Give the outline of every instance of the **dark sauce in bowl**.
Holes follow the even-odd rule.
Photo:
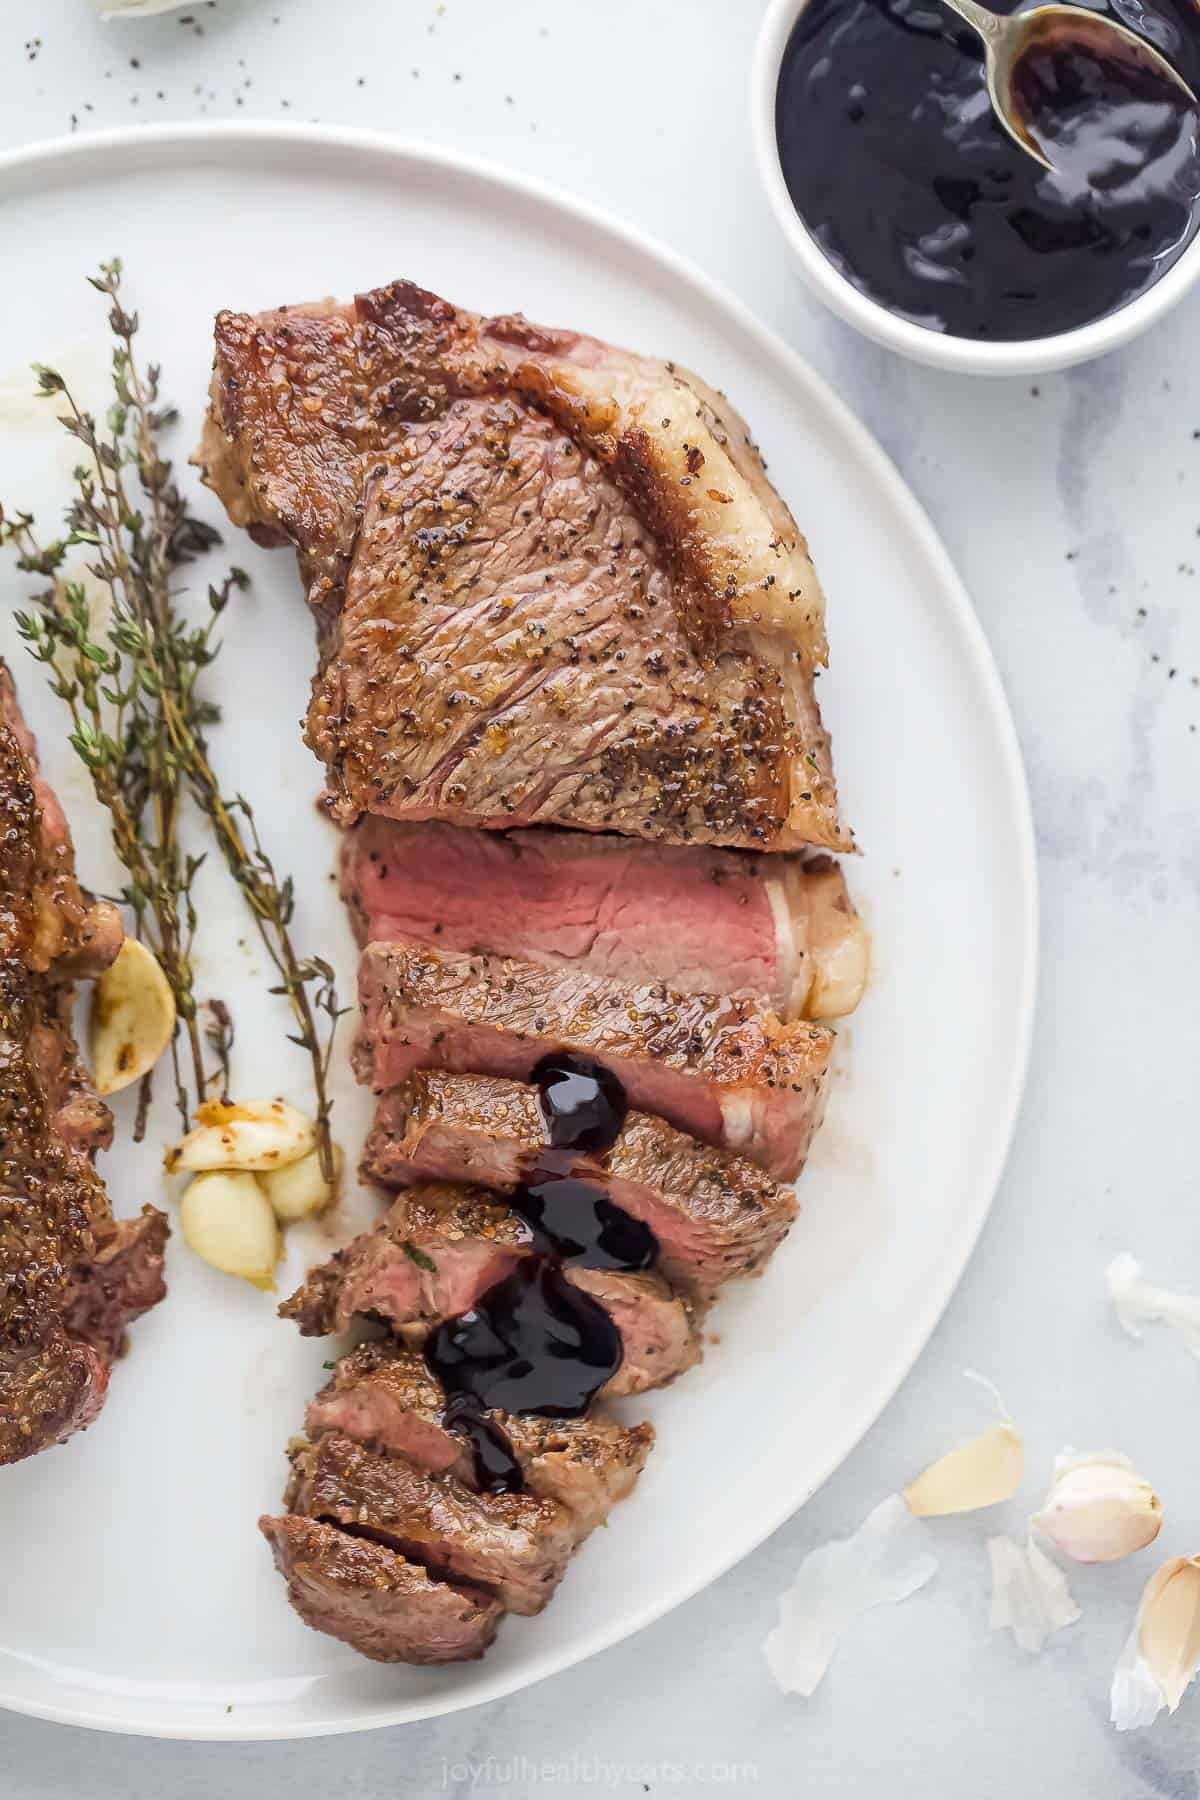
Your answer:
[[[1014,144],[992,113],[984,79],[982,47],[974,34],[935,0],[808,0],[784,53],[777,93],[776,124],[781,163],[793,204],[824,254],[855,286],[889,310],[936,331],[973,339],[1020,340],[1056,335],[1106,316],[1146,290],[1180,255],[1196,231],[1200,190],[1198,111],[1161,78],[1082,40],[1048,41],[1019,64],[1018,100],[1034,135],[1056,167],[1049,172]],[[1200,15],[1183,0],[1115,0],[1102,11],[1151,41],[1194,91],[1200,91]]]

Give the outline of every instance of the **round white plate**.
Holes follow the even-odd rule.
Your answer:
[[[924,514],[873,441],[799,359],[697,273],[640,236],[534,185],[443,153],[349,131],[212,125],[73,139],[0,158],[0,233],[21,252],[8,285],[0,353],[0,498],[51,516],[75,457],[42,402],[28,401],[30,360],[58,363],[96,407],[105,404],[103,308],[82,277],[115,253],[184,423],[176,441],[183,458],[203,418],[213,312],[361,290],[402,274],[484,312],[515,309],[691,365],[727,392],[749,419],[810,543],[827,591],[833,664],[819,691],[835,739],[842,796],[866,852],[851,878],[876,942],[869,1001],[842,1033],[829,1115],[801,1189],[804,1216],[762,1280],[729,1293],[712,1321],[720,1336],[701,1369],[644,1405],[660,1439],[636,1494],[583,1549],[543,1617],[508,1621],[484,1662],[439,1670],[379,1667],[303,1627],[289,1608],[254,1519],[279,1503],[287,1436],[297,1430],[327,1351],[275,1317],[269,1298],[213,1273],[173,1241],[168,1301],[136,1326],[102,1418],[86,1435],[0,1475],[0,1703],[64,1722],[184,1737],[283,1737],[411,1721],[508,1693],[621,1640],[711,1582],[789,1516],[850,1452],[910,1367],[961,1275],[1000,1176],[1025,1072],[1035,978],[1036,894],[1031,821],[1019,752],[997,675],[966,597]],[[300,877],[299,940],[333,955],[352,992],[353,947],[331,883],[332,835],[312,811],[319,770],[298,739],[314,649],[292,559],[231,543],[255,584],[228,614],[217,680],[228,720],[216,737],[227,780],[249,792],[276,858]],[[238,1022],[236,1089],[306,1093],[234,896],[214,871],[204,887],[199,989],[228,1000]],[[101,827],[40,675],[18,645],[8,610],[21,584],[6,569],[0,635],[78,835],[82,868],[101,886],[114,880]],[[146,1146],[121,1145],[102,1161],[118,1212],[163,1199],[157,1152],[173,1121],[161,1097]],[[366,1117],[346,1082],[338,1132],[354,1154]],[[317,1245],[295,1236],[281,1283],[298,1277]]]

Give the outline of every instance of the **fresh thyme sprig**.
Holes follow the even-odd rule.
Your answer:
[[[196,919],[191,888],[203,858],[183,855],[178,838],[180,790],[187,790],[205,817],[223,859],[250,906],[257,930],[279,978],[271,992],[288,998],[296,1028],[290,1039],[310,1055],[322,1173],[334,1179],[328,1076],[339,1009],[332,968],[321,957],[299,957],[291,938],[295,894],[291,877],[278,877],[245,796],[223,794],[209,761],[205,730],[219,719],[219,709],[199,692],[199,679],[219,650],[212,633],[233,591],[247,584],[238,568],[209,590],[205,625],[192,627],[178,612],[172,581],[179,567],[220,542],[219,533],[191,513],[158,442],[176,414],[159,404],[160,371],[151,364],[143,374],[133,349],[140,322],[120,301],[121,265],[114,260],[91,282],[109,301],[114,401],[102,428],[79,404],[60,373],[38,366],[38,393],[64,403],[59,422],[85,447],[88,460],[76,469],[65,537],[41,548],[29,513],[0,520],[0,538],[15,545],[20,568],[51,580],[34,598],[35,611],[17,614],[18,629],[72,715],[71,742],[91,774],[96,793],[111,815],[114,845],[130,879],[124,895],[172,987],[188,1041],[197,1099],[207,1090],[191,960]],[[62,575],[65,558],[78,545],[92,551],[87,571],[111,594],[111,615],[102,644],[93,633],[85,589]],[[213,1045],[226,1087],[232,1025],[223,1007]],[[177,1099],[187,1124],[187,1098],[176,1060]]]

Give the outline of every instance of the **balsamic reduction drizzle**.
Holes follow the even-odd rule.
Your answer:
[[[426,1342],[426,1362],[449,1397],[444,1423],[472,1443],[480,1488],[493,1493],[522,1491],[522,1471],[505,1431],[488,1413],[493,1409],[553,1417],[578,1417],[621,1365],[622,1338],[606,1309],[566,1277],[564,1263],[573,1262],[600,1269],[645,1270],[656,1261],[658,1244],[649,1228],[616,1205],[602,1187],[570,1173],[578,1153],[602,1154],[616,1142],[627,1116],[627,1096],[618,1078],[591,1058],[564,1053],[544,1057],[531,1072],[548,1140],[509,1202],[530,1227],[535,1253],[522,1259],[513,1273],[486,1291],[471,1311],[443,1321]]]

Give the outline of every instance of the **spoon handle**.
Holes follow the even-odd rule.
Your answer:
[[[1010,20],[973,0],[944,0],[945,4],[957,14],[981,36],[986,44],[996,44]]]

